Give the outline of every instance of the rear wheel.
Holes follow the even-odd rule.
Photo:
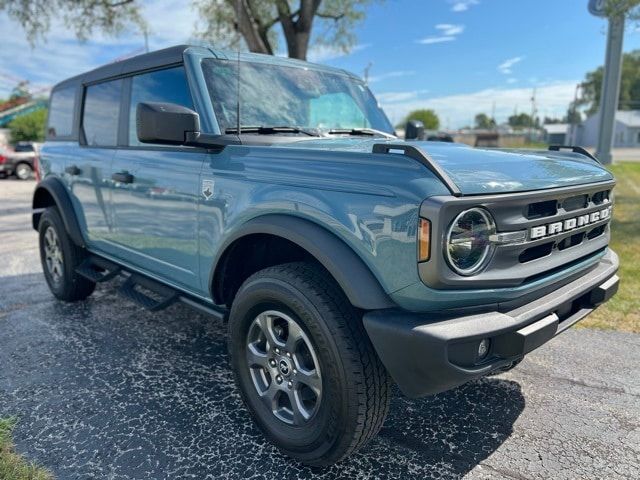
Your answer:
[[[16,177],[21,180],[27,180],[31,177],[33,173],[33,169],[32,168],[29,164],[25,163],[20,163],[16,166],[15,173]]]
[[[301,262],[270,267],[251,276],[240,288],[231,309],[229,324],[229,349],[235,377],[243,399],[257,423],[269,440],[285,453],[307,464],[321,466],[337,462],[366,444],[381,428],[388,410],[390,395],[390,380],[365,333],[359,312],[352,306],[328,273],[316,265]]]
[[[71,302],[82,300],[89,296],[95,289],[95,283],[78,274],[75,270],[85,258],[87,254],[84,249],[75,245],[67,233],[60,215],[55,207],[50,207],[45,210],[40,219],[39,226],[39,241],[41,261],[45,278],[51,291],[58,299]]]

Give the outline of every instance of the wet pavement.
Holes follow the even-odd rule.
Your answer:
[[[40,271],[35,232],[30,229],[30,195],[35,183],[0,179],[0,253],[4,261],[0,273],[0,416],[19,416],[15,439],[19,451],[52,471],[58,479],[304,478],[308,479],[551,478],[637,478],[640,471],[640,335],[572,329],[530,355],[512,372],[478,381],[443,394],[419,400],[404,399],[396,390],[389,417],[379,436],[368,447],[342,464],[323,470],[311,470],[292,462],[268,444],[251,422],[234,387],[226,353],[224,325],[178,304],[161,313],[149,313],[117,296],[118,280],[100,287],[87,301],[72,305],[57,302],[49,292]]]

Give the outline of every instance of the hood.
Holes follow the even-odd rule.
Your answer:
[[[463,144],[441,142],[411,141],[376,139],[368,138],[341,137],[304,140],[285,145],[292,148],[347,151],[370,154],[375,143],[406,144],[418,147],[442,167],[464,195],[469,195],[527,191],[555,188],[612,180],[613,176],[599,163],[581,154],[568,151],[561,152],[541,150],[508,150],[473,148]]]

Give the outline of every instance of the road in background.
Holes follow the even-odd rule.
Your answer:
[[[600,479],[633,478],[640,469],[640,335],[582,329],[568,331],[528,356],[515,371],[474,382],[447,393],[419,400],[407,400],[396,391],[388,420],[377,438],[368,447],[345,462],[326,470],[312,470],[299,466],[270,446],[252,423],[234,387],[228,366],[224,325],[178,304],[161,313],[148,313],[116,295],[118,280],[100,287],[86,302],[67,304],[54,301],[40,272],[36,234],[30,227],[30,196],[35,183],[0,179],[0,318],[0,416],[18,415],[19,422],[14,436],[19,452],[54,472],[57,478],[162,479],[203,478],[351,479],[508,478]]]

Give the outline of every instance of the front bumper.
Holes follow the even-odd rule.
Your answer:
[[[578,279],[544,296],[511,310],[457,315],[437,314],[419,314],[398,310],[379,310],[366,313],[362,321],[381,360],[396,383],[407,396],[416,397],[442,392],[504,367],[545,343],[589,314],[598,306],[607,301],[616,293],[619,284],[617,255],[609,250],[595,266]],[[478,359],[478,347],[482,339],[490,339],[489,353],[482,359]]]

